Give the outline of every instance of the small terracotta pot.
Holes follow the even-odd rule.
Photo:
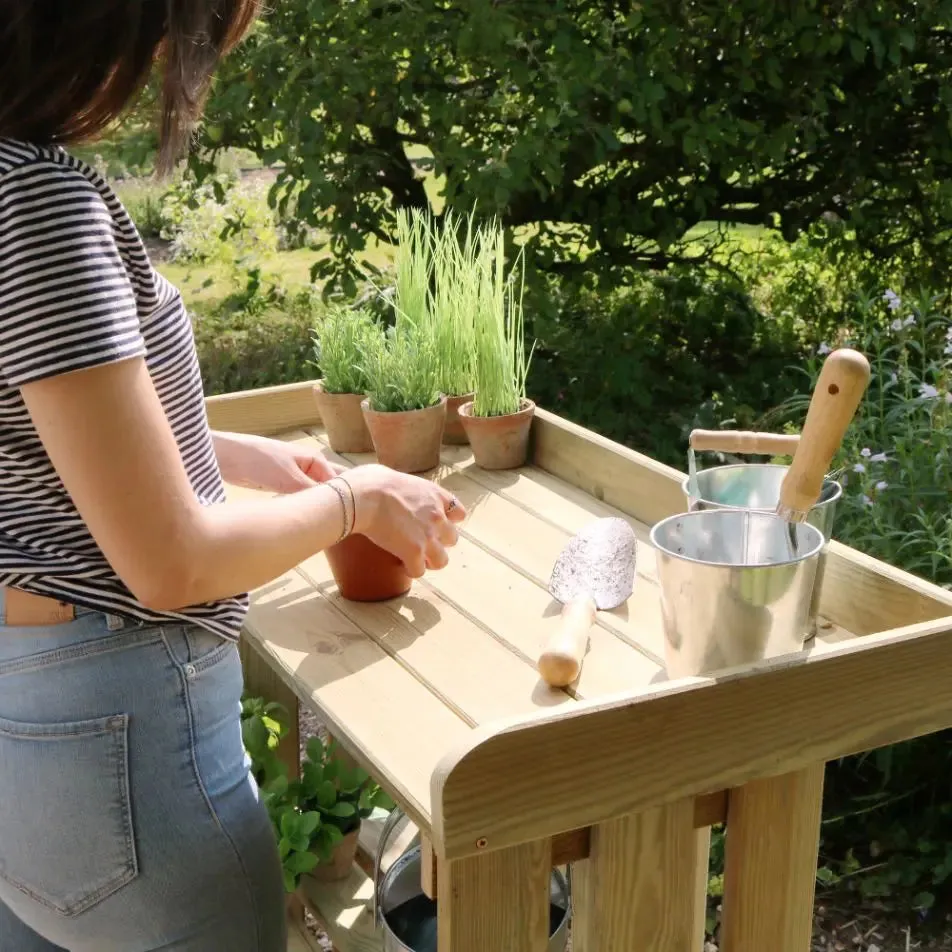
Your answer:
[[[399,597],[407,593],[411,589],[412,579],[407,574],[403,563],[388,551],[378,546],[365,536],[355,533],[325,551],[326,556],[339,591],[342,597],[350,601],[367,602],[377,602]]]
[[[373,452],[373,443],[361,409],[361,404],[364,398],[364,394],[343,394],[329,393],[324,390],[322,383],[318,382],[313,388],[315,400],[332,450],[344,454],[368,453]]]
[[[461,405],[472,401],[474,393],[447,397],[447,413],[443,436],[443,443],[451,445],[463,445],[468,444],[469,440],[459,418],[458,411]]]
[[[443,396],[438,404],[422,410],[383,412],[370,410],[368,398],[361,405],[379,462],[395,470],[408,473],[418,473],[433,469],[439,465],[441,444],[446,415],[447,398]]]
[[[460,420],[467,433],[477,466],[489,470],[513,469],[525,465],[528,455],[528,441],[535,405],[532,400],[524,400],[521,408],[517,413],[490,417],[477,417],[472,414],[473,402],[464,403],[459,409]]]
[[[355,861],[358,845],[358,839],[360,826],[345,835],[342,841],[337,844],[332,853],[330,862],[317,865],[308,875],[319,881],[325,882],[345,880],[350,874]]]

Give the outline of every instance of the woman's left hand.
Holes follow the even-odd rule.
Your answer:
[[[253,435],[213,432],[215,452],[225,481],[234,485],[284,494],[295,492],[325,481],[340,473],[343,469],[327,461],[318,448]]]

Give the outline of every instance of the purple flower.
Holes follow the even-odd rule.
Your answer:
[[[891,322],[890,327],[894,332],[899,332],[908,327],[915,325],[916,322],[914,316],[910,315],[904,319],[896,318]]]
[[[929,399],[936,399],[939,394],[937,388],[930,384],[922,384],[919,388],[919,394],[920,398],[928,400]]]
[[[868,495],[864,494],[860,497],[864,505],[869,506],[873,506],[873,501]]]
[[[897,294],[891,289],[887,289],[884,294],[883,297],[891,311],[897,311],[901,306],[901,300]]]
[[[829,345],[822,341],[817,350],[817,354],[822,356],[830,353],[831,349]]]
[[[876,483],[875,489],[880,492],[886,490],[888,487],[888,482],[881,480]]]
[[[857,463],[852,466],[853,472],[860,473],[866,473],[866,467],[861,463]]]
[[[860,455],[865,458],[871,457],[872,453],[871,449],[865,446],[861,451]]]
[[[886,453],[882,452],[874,454],[870,457],[870,462],[875,462],[875,463],[888,461],[888,457]]]

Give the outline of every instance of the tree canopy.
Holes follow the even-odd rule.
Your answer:
[[[345,268],[370,235],[390,240],[396,207],[431,207],[435,190],[424,188],[423,170],[434,172],[448,206],[498,216],[507,227],[532,229],[534,263],[543,270],[617,275],[619,268],[659,265],[698,253],[684,238],[699,222],[768,225],[790,238],[825,216],[847,220],[864,246],[883,256],[911,243],[935,257],[943,255],[952,234],[952,0],[640,0],[286,0],[273,6],[247,43],[228,61],[210,103],[203,147],[243,146],[284,167],[273,197],[289,213],[328,230],[334,258],[325,268]]]

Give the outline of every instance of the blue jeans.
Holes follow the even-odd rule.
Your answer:
[[[154,626],[78,609],[76,620],[44,628],[6,628],[0,604],[0,952],[285,952],[287,939],[284,894],[275,838],[249,769],[240,734],[241,669],[236,645],[193,626]]]

